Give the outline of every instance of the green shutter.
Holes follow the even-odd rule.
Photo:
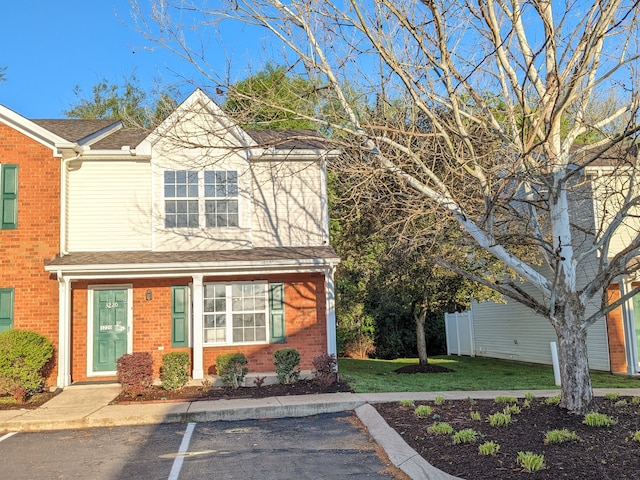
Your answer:
[[[0,332],[13,328],[14,295],[14,289],[0,289]]]
[[[270,316],[271,336],[271,343],[285,343],[285,322],[284,299],[284,283],[269,283]]]
[[[0,169],[0,183],[1,187],[0,210],[1,219],[0,229],[13,229],[17,228],[17,212],[18,208],[17,204],[18,184],[18,165],[2,165]]]
[[[172,290],[172,347],[184,347],[188,346],[187,331],[187,287],[183,286],[174,286]]]

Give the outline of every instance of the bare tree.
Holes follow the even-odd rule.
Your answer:
[[[201,45],[190,45],[185,30],[214,28],[217,22],[231,19],[262,28],[283,45],[284,62],[303,67],[318,89],[323,107],[309,117],[344,141],[352,154],[347,164],[362,169],[363,183],[383,171],[396,177],[384,194],[408,198],[422,210],[435,206],[444,221],[456,222],[461,233],[459,259],[440,259],[440,263],[521,303],[548,319],[558,335],[562,384],[562,406],[573,412],[586,412],[592,400],[586,341],[587,328],[616,304],[599,303],[605,289],[617,276],[637,271],[640,234],[633,217],[637,206],[635,137],[638,130],[638,3],[633,1],[571,2],[490,0],[475,2],[440,0],[348,0],[340,3],[321,0],[232,0],[216,11],[203,4],[165,0],[155,2],[151,17],[157,27],[146,30],[149,36],[193,63],[216,84],[219,80],[208,69],[206,52]],[[361,105],[402,104],[409,116],[403,122],[374,122]],[[481,271],[479,249],[505,267],[502,277]],[[584,181],[595,165],[605,165],[609,174],[595,182]],[[614,249],[612,241],[623,229],[628,236],[622,248]],[[194,23],[179,25],[172,18],[186,18],[185,8]],[[362,98],[353,102],[354,87]],[[613,204],[608,200],[614,190],[616,194]]]

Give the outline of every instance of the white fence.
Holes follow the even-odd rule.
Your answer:
[[[464,355],[475,356],[473,332],[473,318],[471,310],[460,313],[445,313],[445,320],[447,355]]]

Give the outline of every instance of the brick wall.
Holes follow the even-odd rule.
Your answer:
[[[628,370],[625,349],[625,342],[622,307],[618,307],[607,314],[606,319],[611,370],[612,373],[619,373],[626,374]],[[607,300],[609,304],[614,302],[620,298],[620,292],[617,284],[610,286],[607,292],[608,296]]]
[[[272,355],[275,350],[287,347],[296,348],[301,352],[301,369],[312,369],[312,358],[326,351],[326,305],[323,274],[319,274],[260,277],[260,280],[285,282],[286,343],[222,347],[204,347],[204,372],[215,374],[215,360],[218,355],[231,352],[242,352],[249,358],[250,374],[274,371]],[[154,359],[154,373],[159,377],[162,355],[174,351],[186,351],[191,352],[191,348],[171,348],[171,287],[190,283],[190,278],[174,279],[156,279],[128,281],[100,282],[100,285],[113,285],[133,284],[133,350],[150,352]],[[87,305],[89,282],[74,282],[72,298],[72,382],[87,380]],[[204,280],[220,282],[247,281],[251,278],[237,276]],[[151,290],[153,300],[146,300],[146,290]],[[90,377],[98,381],[106,377]]]
[[[13,288],[15,293],[14,312],[14,328],[33,330],[47,336],[56,347],[57,357],[58,329],[58,284],[44,269],[44,261],[54,257],[59,250],[60,200],[59,196],[60,182],[60,159],[53,157],[52,150],[1,123],[0,126],[0,164],[18,164],[18,228],[14,230],[0,230],[0,288]],[[52,386],[58,373],[55,365],[48,382]]]

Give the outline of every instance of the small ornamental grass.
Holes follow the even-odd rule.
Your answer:
[[[508,405],[504,407],[503,411],[505,414],[512,415],[517,415],[521,413],[521,409],[518,405],[514,404],[512,405]]]
[[[454,431],[453,427],[449,423],[443,422],[436,422],[427,429],[428,433],[435,435],[451,435]]]
[[[532,473],[541,470],[544,466],[544,455],[535,454],[535,453],[528,451],[527,452],[519,451],[518,454],[518,463],[523,467],[526,472]]]
[[[559,405],[561,401],[561,397],[560,395],[556,395],[556,396],[546,398],[545,400],[545,404],[548,405]]]
[[[636,430],[631,436],[631,440],[636,442],[640,442],[640,430]]]
[[[399,403],[400,406],[405,407],[413,407],[414,405],[414,401],[412,400],[401,400]]]
[[[527,392],[525,395],[525,400],[528,400],[530,402],[536,398],[534,393],[530,392]]]
[[[609,392],[611,393],[606,393],[605,396],[606,399],[614,401],[619,399],[619,393],[615,392]]]
[[[445,402],[445,398],[442,396],[440,395],[435,398],[434,403],[436,406],[440,406],[444,404]]]
[[[632,396],[631,403],[634,405],[639,405],[640,403],[640,396],[634,396],[633,398]]]
[[[545,434],[544,444],[558,444],[571,441],[579,441],[580,437],[576,433],[565,428],[566,429],[559,429],[547,431]]]
[[[421,405],[417,407],[416,407],[414,411],[415,415],[421,418],[428,417],[433,413],[433,409],[431,406],[425,405]]]
[[[510,396],[503,395],[495,397],[494,401],[497,403],[517,404],[518,400],[515,396]]]
[[[623,399],[619,400],[614,403],[614,407],[618,408],[622,408],[627,406],[628,404],[627,400]]]
[[[527,409],[529,409],[531,406],[531,400],[527,399],[525,399],[523,403],[522,408]]]
[[[481,414],[477,411],[473,411],[475,412],[471,412],[470,416],[472,420],[477,421],[481,421]]]
[[[492,441],[488,441],[478,446],[479,454],[482,455],[486,456],[490,455],[494,455],[497,454],[500,449],[500,445]]]
[[[586,414],[584,418],[583,423],[589,426],[595,427],[612,426],[618,422],[615,419],[608,415],[596,412],[591,412]]]
[[[497,427],[507,426],[511,421],[511,415],[500,412],[489,415],[488,417],[489,425]]]
[[[478,432],[473,429],[463,429],[453,434],[453,440],[454,444],[461,444],[472,443],[476,440],[478,436]]]

